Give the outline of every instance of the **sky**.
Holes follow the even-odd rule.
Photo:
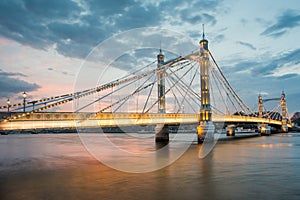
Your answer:
[[[186,48],[186,53],[198,47],[202,32],[202,24],[205,24],[205,35],[209,43],[209,48],[228,79],[239,95],[251,108],[255,108],[258,94],[262,94],[264,98],[280,97],[281,92],[285,90],[289,114],[300,110],[300,92],[299,88],[300,78],[300,3],[296,0],[275,1],[271,0],[192,0],[188,1],[176,0],[126,0],[122,1],[112,0],[52,0],[0,0],[0,102],[4,106],[8,97],[13,101],[19,101],[24,90],[28,95],[28,99],[34,99],[68,93],[72,92],[81,68],[87,57],[96,46],[106,41],[110,38],[137,28],[158,28],[176,32],[194,41]],[[147,35],[152,37],[153,46],[161,47],[172,51],[170,44],[176,42],[165,36],[150,32]],[[121,65],[116,70],[129,70]],[[111,52],[119,47],[112,45]],[[180,53],[185,53],[181,48]]]

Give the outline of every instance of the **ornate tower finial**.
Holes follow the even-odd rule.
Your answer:
[[[208,50],[208,40],[205,39],[205,35],[204,24],[202,24],[203,28],[202,38],[199,43],[200,45],[200,49],[207,50]]]
[[[205,35],[204,28],[204,24],[202,24],[203,30],[203,34],[202,35],[204,41]]]
[[[161,41],[160,39],[160,54],[162,54]]]

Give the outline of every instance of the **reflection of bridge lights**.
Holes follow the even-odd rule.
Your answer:
[[[232,128],[228,130],[228,135],[231,136],[233,135],[234,131]]]
[[[201,126],[197,126],[197,131],[198,135],[203,135],[204,132],[202,127]]]

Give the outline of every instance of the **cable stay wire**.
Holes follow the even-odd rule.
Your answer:
[[[277,103],[279,104],[276,104],[276,107],[275,105],[271,111],[266,111],[266,114],[262,116],[264,117],[268,117],[266,118],[272,119],[272,116],[270,116],[276,112],[280,113],[278,112],[280,107],[281,107],[281,103]]]
[[[228,97],[230,101],[235,110],[235,112],[239,114],[240,116],[241,114],[237,106],[234,102],[238,102],[237,103],[241,110],[244,110],[243,106],[239,103],[239,102],[234,96],[230,90],[230,88],[226,83],[222,77],[221,79],[221,76],[215,69],[212,65],[210,65],[212,69],[213,74],[218,78],[214,79],[217,80],[223,87],[224,91],[229,91],[227,92],[226,93],[227,99]],[[232,94],[232,97],[229,96],[229,94]]]
[[[180,81],[176,84],[175,89],[176,87],[177,91],[181,92],[181,90],[186,91],[187,91],[194,97],[196,98],[191,98],[195,103],[199,104],[200,101],[201,101],[201,97],[192,89],[187,86],[183,81],[182,83],[182,78],[181,80],[179,76],[178,78],[178,74],[177,76],[175,72],[174,75],[177,77],[175,78],[170,74],[169,73],[167,77],[171,79],[173,83],[178,80]],[[197,101],[194,99],[198,99],[199,101],[199,102],[195,102]],[[180,91],[178,88],[179,86],[181,89]],[[191,65],[194,67],[195,65],[196,64]]]
[[[177,104],[179,108],[180,106],[180,104],[178,99],[174,92],[174,90],[172,87],[171,92],[172,93],[174,100],[175,98],[175,102],[174,105],[175,103],[174,107],[174,111],[175,113],[176,106]],[[171,85],[169,78],[168,76],[166,80],[169,85]]]
[[[121,86],[123,87],[120,87],[113,91],[103,96],[102,96],[99,98],[85,105],[80,108],[77,109],[73,112],[78,112],[87,107],[92,105],[97,102],[109,96],[114,93],[123,89],[139,80],[140,79],[136,79],[131,82],[127,83],[128,84]]]
[[[149,99],[151,95],[155,84],[154,83],[151,87],[149,92],[145,103],[143,108],[142,112],[143,114],[148,104]],[[152,82],[156,82],[158,78],[156,75],[154,78],[154,81]]]
[[[226,92],[226,96],[229,100],[231,104],[235,110],[235,112],[239,113],[239,111],[235,103],[234,104],[235,100],[233,99],[235,99],[233,95],[232,97],[229,95],[230,91],[229,89],[224,82],[220,77],[219,73],[217,73],[217,71],[212,67],[210,68],[214,69],[212,71],[214,75],[215,77],[216,75],[216,79],[215,80],[220,83],[220,85],[224,88],[222,89]],[[230,114],[230,110],[228,105],[228,110]],[[225,101],[226,103],[226,100]]]
[[[249,113],[254,114],[254,113],[242,100],[237,94],[228,81],[223,73],[221,69],[218,65],[211,52],[209,50],[209,54],[218,70],[226,83],[230,90],[230,91],[238,101],[240,103],[244,106]]]
[[[118,101],[106,107],[95,113],[95,115],[100,114],[98,113],[102,113],[106,110],[109,109],[114,106],[127,99],[133,96],[139,92],[145,89],[154,84],[155,83],[151,83],[147,85],[142,88],[139,88],[141,89],[135,91],[129,95],[122,98]]]
[[[144,81],[138,88],[136,88],[134,92],[138,91],[140,89],[152,78],[153,78],[154,74],[152,74],[149,78]],[[127,99],[123,101],[123,103],[118,106],[113,112],[115,112],[126,103],[128,99]],[[155,80],[150,83],[153,83],[153,86],[156,81],[157,80]]]
[[[224,97],[224,96],[221,91],[219,83],[220,85],[221,83],[221,82],[217,80],[216,76],[215,75],[215,69],[213,68],[212,67],[211,76],[215,81],[214,81],[217,88],[217,92],[218,91],[221,98],[222,98],[222,102],[224,102],[225,107],[228,114],[230,114],[230,110],[226,100]],[[224,114],[226,113],[221,112]]]
[[[195,73],[194,73],[192,78],[188,86],[187,90],[185,90],[185,93],[181,102],[181,105],[183,105],[184,101],[185,103],[186,97],[189,91],[191,91],[191,87],[194,80],[197,74],[198,70],[198,67],[195,71]],[[187,101],[190,105],[192,109],[196,112],[193,107],[190,103],[191,102]],[[177,114],[181,108],[181,106],[180,106],[178,112],[177,110]],[[192,65],[193,67],[196,65]]]
[[[181,77],[175,82],[177,83],[175,83],[166,91],[165,92],[165,93],[162,98],[165,98],[166,97],[166,93],[167,95],[174,86],[175,88],[175,86],[179,81],[181,78],[185,76],[186,76],[186,74],[194,67],[190,67],[188,71],[183,74],[182,77]],[[157,99],[146,111],[145,113],[148,113],[154,106],[155,105],[158,103],[159,99]]]
[[[189,88],[185,82],[181,79],[179,77],[175,72],[177,71],[171,71],[173,70],[169,69],[170,70],[172,74],[168,74],[168,76],[170,76],[174,74],[179,81],[179,84],[182,84],[184,88],[188,90]],[[200,95],[191,88],[190,88],[189,92],[193,93],[193,95],[199,99],[201,99]],[[193,66],[195,66],[195,65],[199,63],[197,63],[195,64],[194,62]]]
[[[177,85],[175,81],[177,80],[172,79],[169,77],[168,76],[168,80],[172,81],[173,85],[174,83],[174,88],[176,88],[179,93],[182,97],[184,97],[184,93],[183,95],[182,91],[187,91],[183,89],[180,89],[182,90],[178,89],[178,86],[180,87],[179,83],[178,85]],[[183,103],[183,101],[180,103],[179,101],[178,104],[179,107],[176,113],[179,113],[182,107]],[[189,105],[194,111],[196,113],[198,112],[195,110],[193,105],[188,101],[186,101]],[[190,97],[190,94],[188,93],[186,94]],[[195,98],[191,98],[192,99],[196,102],[194,99]],[[199,103],[198,101],[197,103]]]

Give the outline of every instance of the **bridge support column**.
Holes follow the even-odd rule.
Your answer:
[[[281,99],[282,115],[282,125],[281,130],[282,128],[282,132],[286,133],[288,132],[287,119],[287,114],[286,101],[285,94],[283,91],[281,95]]]
[[[259,113],[258,117],[261,118],[262,118],[263,114],[263,102],[262,97],[259,93],[258,100],[258,105]]]
[[[160,52],[157,56],[157,73],[158,81],[157,79],[158,91],[158,113],[166,113],[165,91],[165,80],[166,72],[164,66],[164,56],[162,53],[161,49],[160,48]],[[165,124],[157,124],[155,128],[155,141],[158,142],[168,142],[169,140],[169,126]]]
[[[285,124],[283,124],[281,128],[281,129],[283,133],[287,133],[288,131],[288,126]]]
[[[226,135],[229,136],[235,136],[235,127],[236,129],[235,125],[230,125],[226,127]]]
[[[271,135],[271,127],[266,124],[260,124],[258,127],[258,132],[262,135],[267,135],[267,136]]]
[[[198,142],[199,143],[203,143],[204,139],[209,140],[214,140],[215,125],[214,125],[212,121],[200,121],[200,122],[197,128]]]
[[[158,142],[168,142],[169,140],[169,126],[165,124],[157,124],[155,128],[155,141]]]
[[[197,128],[198,139],[198,143],[202,143],[203,142],[205,138],[210,139],[214,139],[215,126],[214,125],[212,121],[212,117],[211,116],[212,114],[210,102],[210,93],[209,78],[210,80],[209,73],[209,57],[208,42],[205,38],[204,31],[204,26],[203,29],[203,33],[202,40],[199,42],[200,46],[200,71],[201,93],[201,101],[200,116],[200,120],[199,124]]]

